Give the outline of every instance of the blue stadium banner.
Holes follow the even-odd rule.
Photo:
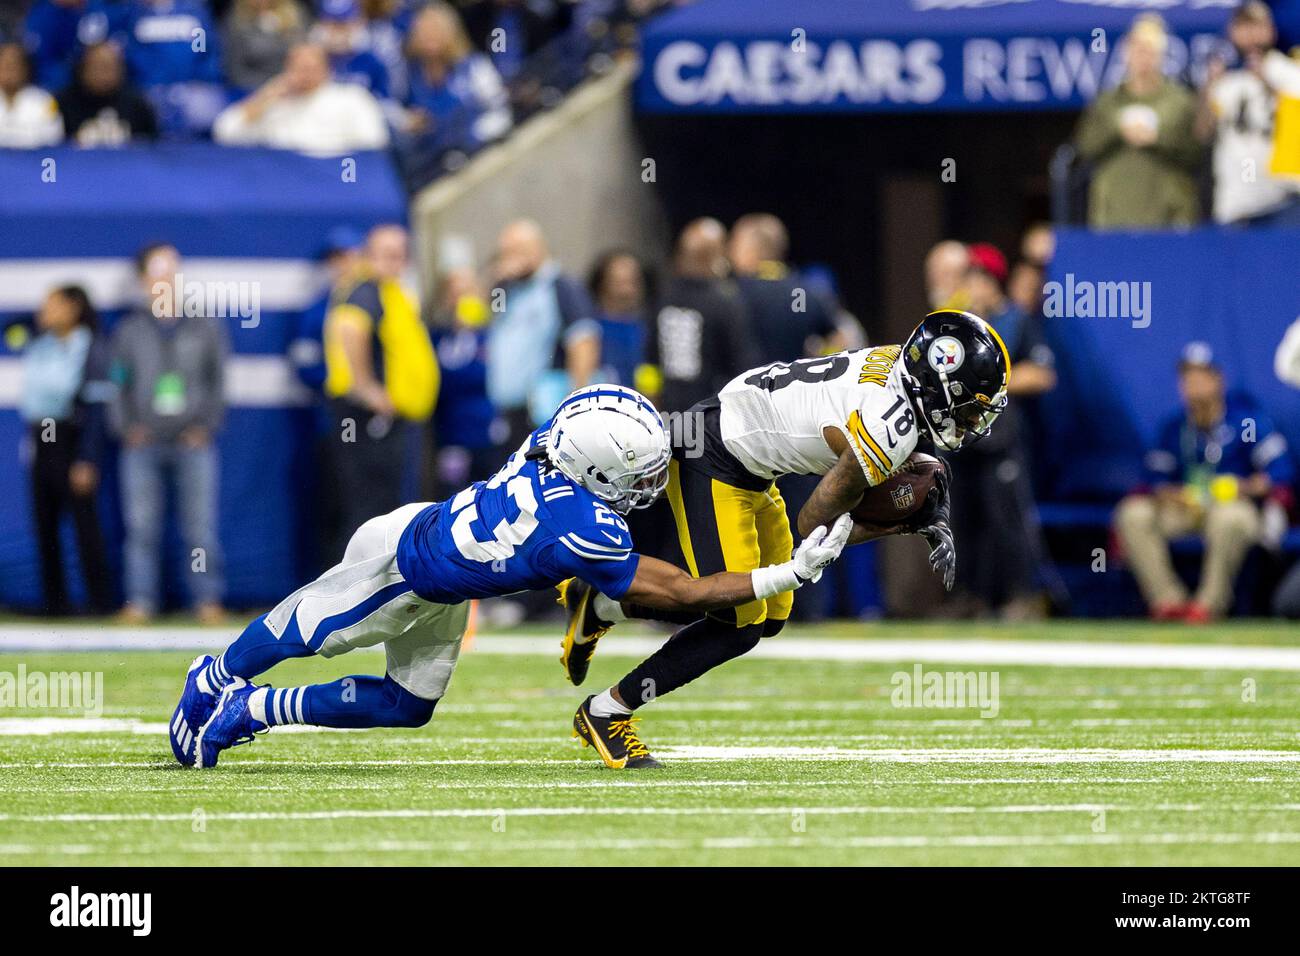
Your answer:
[[[330,231],[340,225],[363,231],[379,223],[405,220],[406,198],[386,153],[366,153],[324,160],[276,150],[227,148],[208,144],[168,144],[111,149],[0,150],[0,328],[27,321],[50,288],[73,281],[86,289],[106,329],[140,297],[131,259],[144,244],[161,240],[178,245],[187,279],[220,287],[250,289],[258,310],[253,320],[225,316],[232,352],[226,366],[227,419],[218,439],[221,452],[220,533],[228,565],[228,599],[233,606],[269,605],[311,577],[303,556],[318,535],[311,523],[314,484],[312,393],[298,380],[288,354],[300,314],[325,291],[319,258]],[[0,606],[31,608],[38,604],[39,586],[27,467],[15,467],[29,431],[18,413],[23,384],[21,353],[0,339],[0,451],[11,464],[0,470]],[[121,536],[117,489],[110,461],[105,463],[101,508],[110,552],[117,555]],[[168,537],[169,592],[178,593],[179,541]],[[70,576],[74,599],[79,591],[79,574]]]
[[[749,0],[701,0],[655,19],[644,32],[643,69],[636,86],[636,103],[643,112],[758,113],[910,111],[937,110],[1033,110],[1077,108],[1120,79],[1124,69],[1121,40],[1135,16],[1145,10],[1160,13],[1171,31],[1166,70],[1199,83],[1212,56],[1232,56],[1223,31],[1237,0],[782,0],[773,4]]]
[[[1055,353],[1060,387],[1039,399],[1043,420],[1051,423],[1036,454],[1043,467],[1047,497],[1057,501],[1114,501],[1141,481],[1141,456],[1156,438],[1159,423],[1178,409],[1177,359],[1188,342],[1199,341],[1209,344],[1230,388],[1243,390],[1259,402],[1288,440],[1294,456],[1300,448],[1300,392],[1277,378],[1274,353],[1289,327],[1300,317],[1300,285],[1294,281],[1298,241],[1295,232],[1281,229],[1240,230],[1206,227],[1179,232],[1094,233],[1083,229],[1060,229],[1045,289],[1045,331]]]

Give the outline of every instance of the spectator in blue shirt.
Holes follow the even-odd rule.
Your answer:
[[[123,41],[131,80],[144,89],[154,106],[164,133],[184,138],[208,133],[217,114],[227,105],[218,32],[206,3],[201,0],[126,0],[116,6],[122,19],[116,24],[110,15],[110,31]]]
[[[741,217],[733,224],[728,241],[728,256],[737,288],[749,311],[754,332],[765,360],[792,361],[808,356],[839,350],[837,331],[831,311],[823,297],[809,289],[803,277],[787,264],[789,237],[784,222],[770,213],[750,213]]]
[[[441,498],[453,494],[474,481],[487,477],[500,462],[496,447],[506,426],[499,418],[487,391],[488,322],[491,313],[472,269],[461,267],[449,271],[440,284],[433,339],[442,373],[441,399],[436,407],[433,423],[436,452],[435,463],[436,497]]]
[[[500,233],[495,268],[496,285],[491,296],[494,313],[488,339],[487,390],[497,410],[507,422],[509,428],[501,455],[503,461],[537,425],[546,421],[551,412],[570,391],[593,382],[600,356],[600,328],[594,318],[595,309],[582,283],[564,274],[550,255],[541,227],[529,219],[510,222]]]
[[[612,249],[599,256],[591,270],[588,286],[596,305],[596,318],[601,330],[601,366],[597,374],[599,381],[635,387],[637,370],[645,363],[647,304],[647,277],[645,268],[635,254],[625,249]]]
[[[48,90],[62,89],[71,82],[73,65],[85,45],[102,41],[107,36],[107,18],[102,11],[93,10],[88,0],[37,0],[32,5],[23,27],[23,41],[32,56],[35,67],[35,79],[38,85]]]
[[[328,53],[334,81],[361,85],[382,101],[392,96],[392,82],[386,66],[370,47],[370,37],[358,0],[320,0],[314,37]]]
[[[566,24],[571,12],[566,4],[562,11],[556,5],[536,0],[474,0],[464,6],[464,16],[469,34],[476,47],[489,53],[498,72],[508,81],[513,80],[519,73],[526,58],[555,37]]]
[[[207,4],[199,0],[125,0],[120,4],[121,18],[116,24],[110,18],[110,30],[124,37],[128,64],[135,82],[147,87],[192,81],[221,82],[220,56],[216,30]]]
[[[77,285],[54,289],[46,298],[36,319],[38,334],[23,355],[24,383],[20,414],[30,428],[31,454],[30,482],[43,588],[43,611],[55,615],[68,613],[69,603],[63,568],[60,527],[64,514],[72,516],[90,610],[103,615],[112,609],[109,576],[96,504],[104,444],[107,365],[102,342],[96,337],[96,314],[84,290]]]
[[[298,315],[288,350],[288,357],[300,382],[310,390],[313,403],[311,409],[315,439],[306,454],[308,461],[306,472],[315,483],[318,511],[314,566],[319,572],[331,565],[337,557],[334,553],[342,522],[343,507],[334,468],[334,419],[325,400],[324,385],[328,372],[325,356],[324,333],[328,313],[338,294],[352,289],[354,275],[362,264],[365,236],[352,226],[340,225],[330,230],[320,254],[324,269],[323,283],[316,299],[308,308]]]
[[[508,133],[513,122],[504,85],[488,57],[473,51],[457,12],[447,4],[437,0],[421,9],[412,22],[407,48],[410,61],[406,132],[409,152],[425,157],[441,157],[453,150],[468,155]]]
[[[321,392],[327,373],[324,355],[324,331],[327,314],[336,291],[348,280],[360,261],[365,239],[359,231],[349,226],[339,226],[330,230],[321,253],[321,260],[325,268],[325,283],[316,299],[300,316],[289,349],[290,359],[301,382],[315,392]]]
[[[1285,496],[1294,474],[1285,438],[1253,399],[1240,392],[1229,393],[1208,344],[1192,343],[1185,348],[1179,367],[1179,386],[1184,409],[1168,418],[1159,429],[1157,442],[1145,457],[1146,489],[1121,501],[1116,518],[1117,533],[1154,618],[1202,623],[1223,615],[1230,609],[1236,575],[1250,547],[1261,538],[1260,505],[1269,498]],[[1206,543],[1200,585],[1191,600],[1173,568],[1168,549],[1169,539],[1199,533]]]
[[[404,101],[408,87],[407,75],[408,71],[404,47],[414,14],[423,5],[421,0],[361,0],[361,9],[370,49],[385,66],[391,81],[390,95],[399,102]]]

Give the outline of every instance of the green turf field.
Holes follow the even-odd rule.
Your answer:
[[[518,653],[492,653],[493,635],[467,654],[431,724],[417,731],[274,732],[225,755],[216,771],[187,771],[174,766],[163,731],[192,651],[4,652],[0,637],[0,673],[103,672],[105,706],[97,718],[64,709],[0,706],[0,860],[7,864],[835,864],[1295,865],[1300,862],[1300,670],[1295,629],[1264,625],[1195,630],[1115,624],[1019,627],[955,625],[851,625],[793,630],[777,639],[788,659],[744,658],[644,710],[643,737],[667,764],[661,771],[609,773],[568,736],[572,711],[583,695],[563,682],[548,638],[543,652],[517,636]],[[981,718],[978,707],[894,706],[895,676],[919,661],[925,672],[981,672],[998,678],[997,716]],[[1077,663],[972,663],[964,649],[949,663],[900,650],[898,660],[846,659],[883,641],[914,641],[919,650],[945,639],[1026,650],[1081,646]],[[372,653],[283,664],[273,682],[288,685],[380,670],[383,657]],[[1219,656],[1174,667],[1137,666],[1105,657],[1154,643],[1173,660],[1198,648]],[[589,683],[595,691],[630,666],[615,631],[602,648]],[[1258,647],[1291,658],[1235,658]]]

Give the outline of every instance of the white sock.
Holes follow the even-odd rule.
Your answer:
[[[592,608],[594,612],[601,620],[614,623],[626,621],[626,616],[620,603],[609,598],[599,592],[593,600]]]
[[[235,680],[227,671],[223,654],[217,657],[199,672],[196,681],[201,692],[218,696],[226,686]]]
[[[594,716],[604,718],[616,716],[627,716],[632,713],[631,709],[617,702],[608,688],[600,694],[595,696],[589,706],[590,713]]]
[[[215,696],[220,692],[213,688],[207,677],[207,668],[203,668],[196,677],[197,686],[201,693]]]
[[[272,688],[268,687],[264,687],[256,690],[250,695],[248,705],[250,714],[253,718],[261,723],[266,724],[266,708],[268,695]]]
[[[277,688],[268,686],[257,689],[249,698],[249,712],[254,719],[270,727],[288,724],[306,724],[303,714],[303,699],[308,687]]]

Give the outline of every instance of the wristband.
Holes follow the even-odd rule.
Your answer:
[[[779,594],[799,589],[804,582],[798,575],[793,560],[783,564],[757,569],[751,572],[751,580],[756,599],[763,600]]]

